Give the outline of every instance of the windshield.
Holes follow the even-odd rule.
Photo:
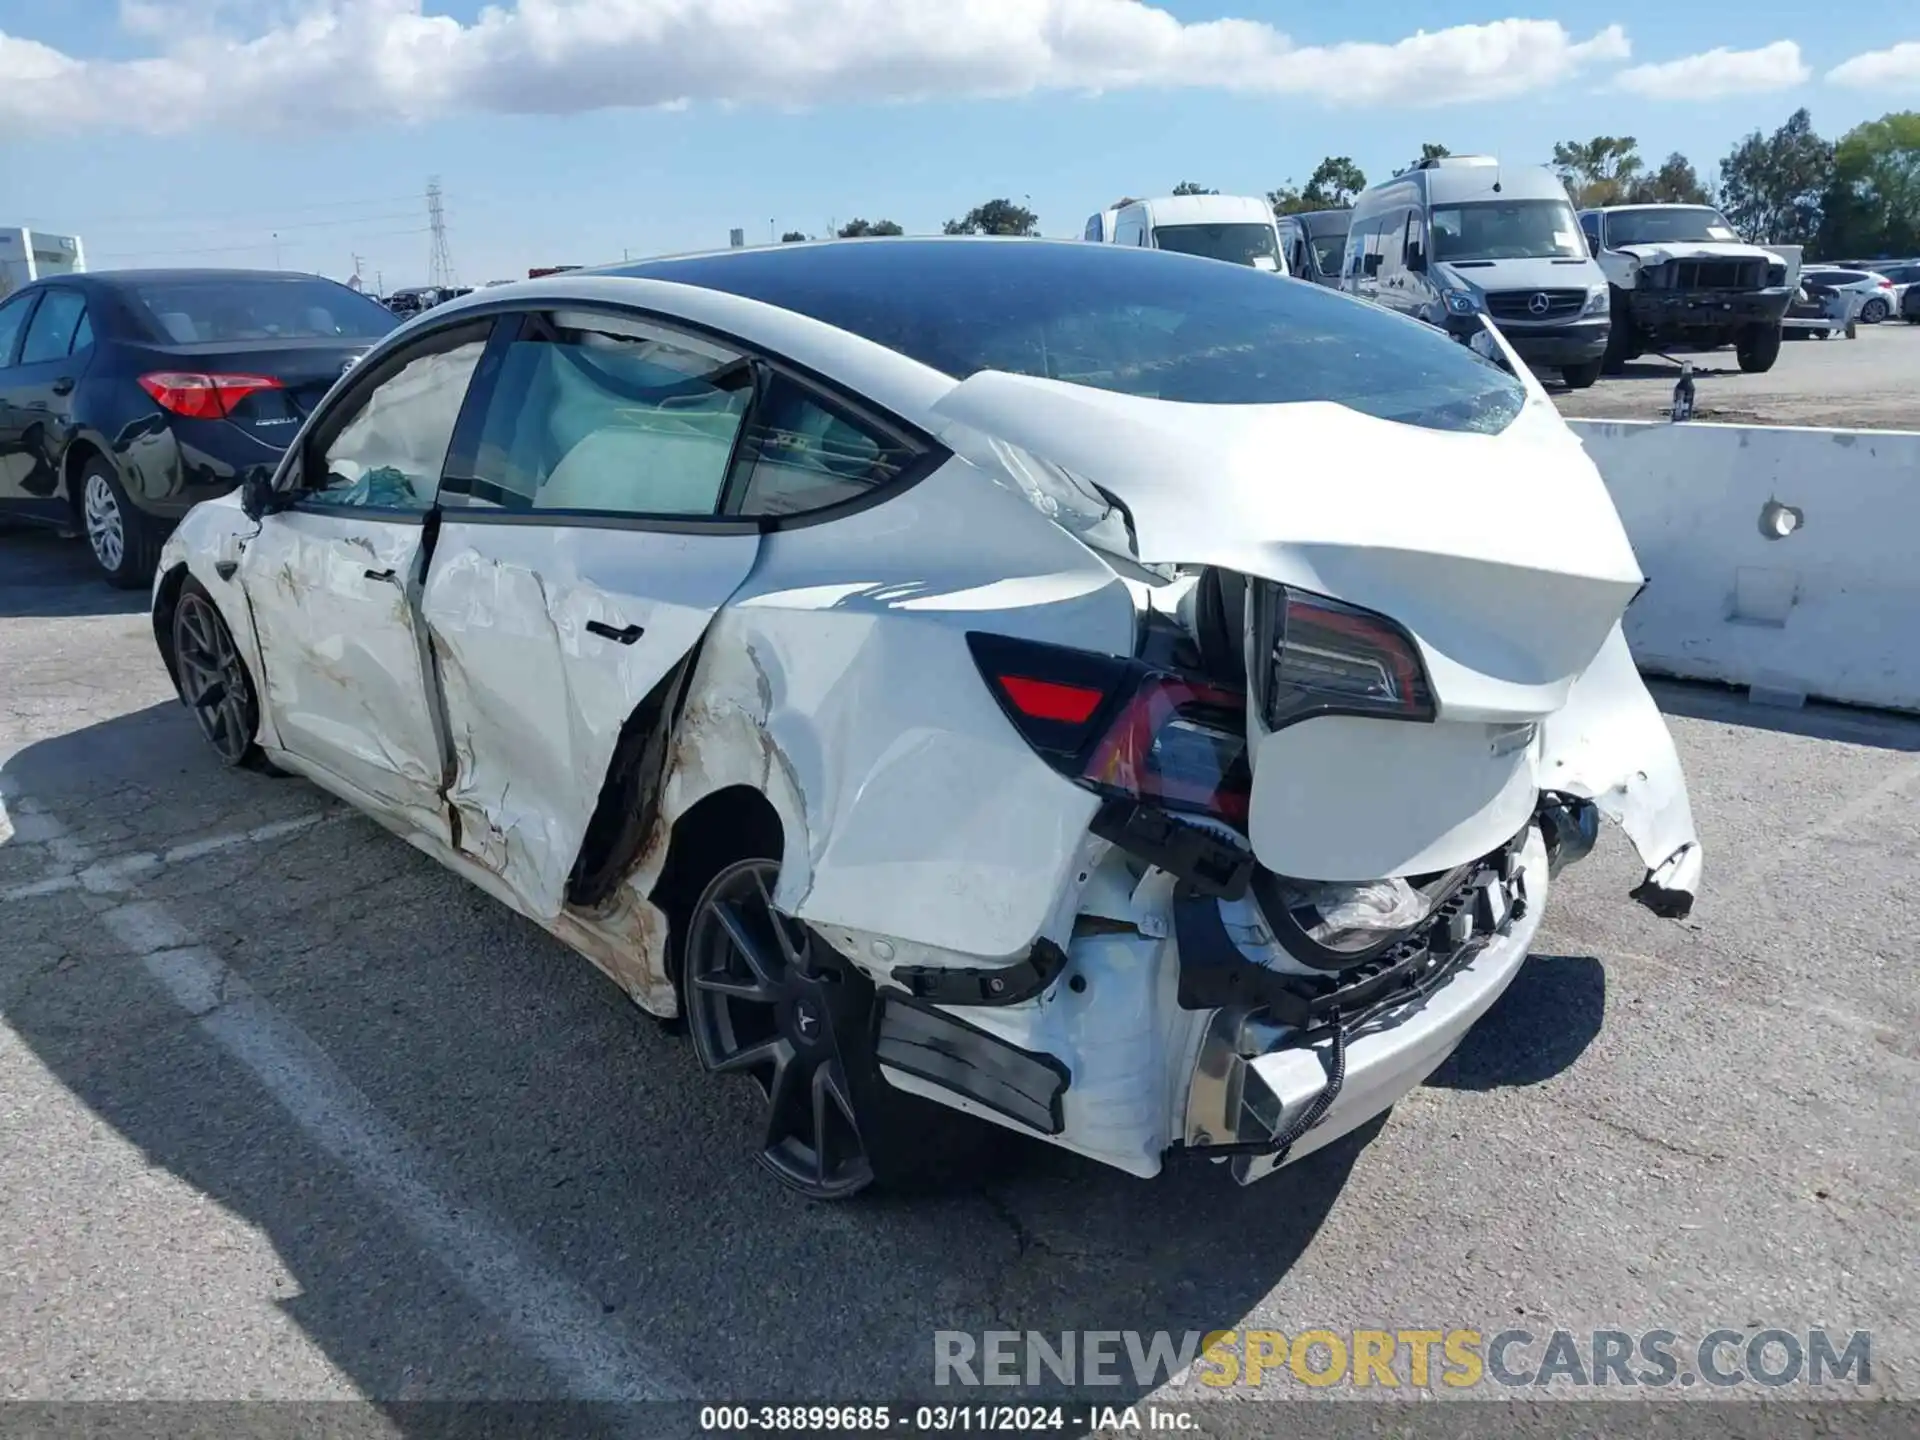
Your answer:
[[[1563,199],[1479,202],[1433,207],[1431,219],[1434,258],[1444,262],[1545,258],[1584,258],[1587,253],[1572,207]]]
[[[1272,226],[1250,222],[1167,226],[1155,227],[1154,234],[1156,246],[1161,249],[1244,265],[1252,265],[1257,257],[1278,258],[1279,251],[1276,233]]]
[[[1674,241],[1703,242],[1738,242],[1739,236],[1721,213],[1709,207],[1674,206],[1643,210],[1621,210],[1609,212],[1606,217],[1606,239],[1609,248]]]
[[[1321,274],[1338,277],[1342,268],[1348,235],[1344,231],[1336,235],[1314,236],[1311,242]]]
[[[374,339],[396,328],[395,316],[378,303],[339,284],[322,279],[236,276],[209,280],[144,282],[131,287],[128,297],[133,311],[158,335],[173,343],[230,342],[287,339]]]
[[[958,380],[987,369],[1045,377],[1148,398],[1220,405],[1331,401],[1370,415],[1439,430],[1501,431],[1521,412],[1527,394],[1517,379],[1436,329],[1319,285],[1278,283],[1262,271],[1126,247],[1032,240],[928,240],[894,240],[883,246],[772,247],[628,265],[612,272],[675,281],[745,296],[800,313],[885,346]]]

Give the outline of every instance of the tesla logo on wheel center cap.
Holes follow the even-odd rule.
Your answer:
[[[1545,293],[1535,293],[1528,302],[1528,310],[1535,315],[1545,315],[1550,308],[1550,299]]]

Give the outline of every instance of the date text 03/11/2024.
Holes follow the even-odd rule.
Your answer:
[[[1190,1434],[1198,1429],[1194,1415],[1184,1407],[1149,1405],[916,1404],[859,1405],[714,1405],[700,1407],[699,1428],[704,1435],[735,1436],[774,1434],[870,1434],[874,1435],[1017,1434],[1044,1435],[1093,1432],[1150,1431]]]

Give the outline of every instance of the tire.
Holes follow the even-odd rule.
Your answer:
[[[711,879],[690,912],[681,1003],[697,1055],[708,1073],[748,1075],[755,1080],[763,1101],[758,1163],[786,1186],[813,1201],[843,1201],[871,1188],[897,1191],[950,1183],[965,1172],[981,1178],[980,1158],[996,1136],[984,1122],[894,1088],[884,1080],[874,1051],[878,995],[872,982],[803,923],[777,912],[772,903],[779,862],[757,856],[727,864]]]
[[[138,589],[150,584],[166,534],[163,529],[131,503],[115,469],[105,458],[95,455],[84,464],[77,479],[76,510],[91,553],[109,585],[123,589]]]
[[[1628,361],[1636,355],[1634,324],[1618,289],[1612,291],[1610,328],[1606,347],[1601,362],[1602,374],[1619,375]]]
[[[227,767],[274,773],[256,739],[260,715],[257,690],[230,631],[208,592],[195,579],[185,579],[173,611],[172,636],[176,690],[209,744]]]
[[[1891,305],[1884,299],[1875,296],[1864,303],[1859,314],[1860,322],[1868,324],[1878,324],[1884,322],[1891,314]]]
[[[1747,373],[1765,373],[1772,368],[1780,352],[1783,332],[1780,325],[1750,325],[1736,337],[1735,344],[1740,369]]]
[[[1578,390],[1589,388],[1600,378],[1605,362],[1604,357],[1578,365],[1561,367],[1562,380],[1569,389]]]

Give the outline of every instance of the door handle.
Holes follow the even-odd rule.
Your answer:
[[[392,569],[376,570],[369,568],[364,571],[364,577],[370,580],[390,582],[394,580],[396,572]]]
[[[65,396],[71,393],[75,386],[74,380],[70,377],[63,376],[56,379],[51,386],[52,393],[58,396]]]
[[[617,628],[597,620],[586,621],[585,629],[591,633],[624,645],[632,645],[644,634],[642,627],[632,624]]]

